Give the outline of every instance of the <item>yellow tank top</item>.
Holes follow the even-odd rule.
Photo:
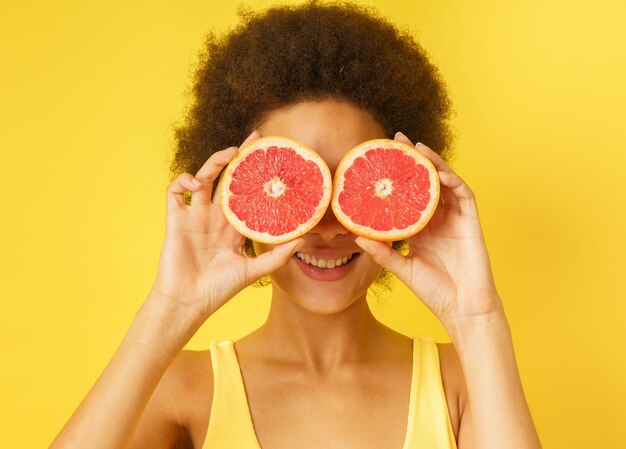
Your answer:
[[[438,349],[432,337],[417,334],[413,339],[413,362],[407,431],[402,449],[456,449],[456,444],[449,416],[440,370]],[[229,339],[210,343],[210,348],[214,378],[214,392],[208,428],[203,449],[261,449],[254,430],[243,381],[235,350],[233,341]]]

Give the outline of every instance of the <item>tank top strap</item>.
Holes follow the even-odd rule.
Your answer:
[[[418,334],[413,339],[413,367],[411,385],[409,413],[406,438],[403,449],[457,449],[448,411],[446,399],[441,377],[438,348],[432,337]],[[253,426],[239,364],[232,339],[210,343],[211,360],[214,377],[214,393],[208,427],[203,449],[224,449],[229,448],[256,449],[260,448]]]
[[[449,415],[445,393],[442,382],[437,344],[431,336],[416,334],[413,340],[413,368],[408,427],[406,443],[404,449],[457,449],[456,443]]]
[[[243,379],[238,362],[233,341],[229,339],[210,343],[210,350],[214,381],[214,391],[206,438],[203,445],[203,449],[225,449],[230,448],[253,449],[260,449],[254,430],[249,410]]]

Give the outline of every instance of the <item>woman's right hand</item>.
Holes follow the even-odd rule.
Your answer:
[[[263,276],[285,265],[305,240],[297,239],[278,245],[271,251],[252,258],[245,256],[245,238],[230,225],[220,208],[219,185],[212,200],[213,183],[223,169],[239,151],[235,146],[215,153],[209,158],[194,177],[202,183],[195,186],[193,176],[188,173],[181,174],[167,187],[166,233],[159,263],[157,277],[151,293],[164,300],[181,307],[202,322],[237,293]],[[244,142],[242,146],[262,136],[255,130]],[[184,196],[185,191],[192,191],[190,205],[185,205]]]

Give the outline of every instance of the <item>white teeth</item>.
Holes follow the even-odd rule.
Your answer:
[[[308,264],[321,268],[334,268],[345,264],[352,259],[352,255],[341,258],[333,259],[332,260],[326,259],[318,259],[314,256],[310,256],[301,252],[297,252],[296,256]]]

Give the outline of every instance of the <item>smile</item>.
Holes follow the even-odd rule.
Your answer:
[[[296,257],[303,261],[307,264],[315,267],[322,268],[334,268],[339,266],[348,264],[356,253],[341,257],[329,259],[317,258],[301,252],[297,252]]]

